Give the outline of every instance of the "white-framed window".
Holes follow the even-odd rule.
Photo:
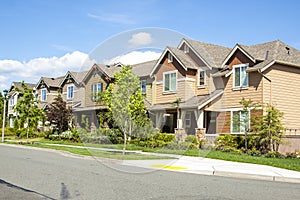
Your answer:
[[[248,87],[248,72],[247,74],[246,70],[248,67],[248,65],[246,64],[242,64],[238,65],[234,65],[233,68],[233,88],[242,87]]]
[[[96,83],[92,84],[92,100],[94,101],[98,99],[99,98],[98,93],[103,91],[103,84],[101,83]]]
[[[249,131],[250,123],[250,112],[240,111],[232,111],[231,114],[231,132],[237,134],[241,134],[246,132],[244,131]]]
[[[71,85],[67,87],[67,99],[73,99],[74,97],[74,85]]]
[[[140,83],[141,90],[142,94],[146,94],[146,80],[141,80]]]
[[[47,97],[47,89],[41,89],[41,101],[46,101]]]
[[[9,99],[9,106],[14,106],[14,96],[11,96]]]
[[[184,53],[189,53],[189,48],[187,44],[185,44],[184,47]]]
[[[206,72],[202,70],[198,70],[198,86],[202,87],[206,85]]]
[[[166,92],[175,92],[177,88],[177,71],[173,71],[169,72],[164,72],[163,75],[163,91]]]
[[[171,53],[169,51],[168,54],[168,63],[174,62],[173,61],[173,57]]]
[[[186,112],[185,117],[185,126],[186,128],[190,128],[191,126],[191,112]]]

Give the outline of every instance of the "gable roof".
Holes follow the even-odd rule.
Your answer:
[[[204,63],[207,64],[210,69],[213,68],[221,68],[224,57],[230,52],[231,48],[226,47],[208,43],[206,43],[190,39],[184,38],[183,39],[179,45],[178,48],[182,46],[184,43],[188,45]]]
[[[150,74],[150,77],[152,77],[155,71],[159,66],[162,60],[165,56],[167,53],[171,53],[171,54],[179,63],[183,68],[183,69],[187,71],[187,69],[198,69],[199,67],[192,59],[181,50],[180,50],[176,48],[167,46],[156,63]]]
[[[252,58],[254,62],[258,63],[257,64],[247,70],[248,72],[253,71],[255,71],[259,69],[264,69],[265,67],[273,65],[275,63],[279,63],[292,66],[296,66],[300,67],[300,51],[286,44],[279,40],[275,40],[275,41],[268,42],[260,44],[258,44],[250,46],[239,44],[236,45],[237,48],[234,48],[229,55],[225,59],[223,64],[225,64],[228,60],[233,54],[238,48],[244,53],[246,55],[250,58]]]
[[[68,71],[64,77],[62,78],[60,83],[59,86],[60,87],[62,86],[64,82],[67,78],[69,76],[76,82],[74,83],[80,84],[83,80],[83,79],[88,72],[89,71],[75,72]]]
[[[8,91],[8,96],[10,96],[14,94],[15,92],[14,88],[20,88],[21,90],[22,86],[22,82],[12,82],[10,87]],[[37,84],[30,83],[26,83],[24,82],[26,86],[30,89],[34,89],[36,85]]]
[[[41,77],[37,84],[36,85],[37,89],[41,83],[44,82],[47,86],[48,87],[56,87],[58,88],[60,84],[60,83],[64,77],[65,76],[59,76],[61,77],[53,78],[45,77]]]

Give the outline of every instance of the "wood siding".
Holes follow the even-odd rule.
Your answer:
[[[92,100],[92,85],[98,83],[102,83],[102,88],[104,91],[107,87],[107,83],[103,77],[103,75],[95,70],[91,73],[87,79],[85,86],[85,97],[84,95],[85,101],[85,107],[87,107],[96,106],[97,104],[96,102]]]
[[[263,81],[264,87],[263,95],[264,99],[264,103],[271,103],[277,107],[280,111],[284,113],[284,117],[283,122],[285,127],[289,129],[300,129],[300,86],[299,81],[300,73],[300,69],[292,67],[280,65],[275,65],[267,70],[265,74],[271,81],[272,86],[271,90],[272,92],[270,94],[270,83],[266,80]],[[271,101],[269,100],[271,95]]]
[[[239,50],[238,49],[228,61],[227,64],[228,62],[229,69],[232,69],[232,66],[235,65],[244,63],[248,63],[250,67],[254,65],[254,63],[246,56]]]
[[[232,131],[230,130],[231,124],[231,112],[229,111],[225,111],[227,112],[220,112],[217,117],[216,126],[216,133],[219,134],[228,134]]]

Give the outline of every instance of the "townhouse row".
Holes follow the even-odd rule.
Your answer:
[[[154,123],[155,127],[165,132],[174,133],[176,129],[181,129],[189,134],[193,134],[199,129],[204,131],[206,135],[231,134],[243,134],[244,127],[233,118],[242,120],[246,117],[239,102],[244,98],[263,104],[273,104],[284,113],[283,123],[289,133],[296,134],[300,132],[300,51],[278,40],[250,46],[238,44],[231,48],[221,46],[183,38],[177,47],[166,47],[158,60],[133,65],[133,72],[140,77],[141,90],[145,97],[145,104],[149,114]],[[106,110],[105,106],[96,103],[96,93],[105,89],[114,79],[114,73],[120,71],[122,64],[109,65],[94,64],[89,71],[75,72],[67,72],[65,76],[53,78],[41,77],[37,84],[29,86],[35,87],[41,108],[46,109],[60,91],[68,105],[72,107],[75,118],[76,126],[83,126],[88,123],[89,128],[99,127],[98,113]],[[13,83],[10,92],[9,109],[16,103],[17,97],[13,90],[17,83]],[[12,126],[15,113],[9,110],[10,126]],[[248,117],[258,112],[250,111]],[[259,114],[263,113],[263,108]]]

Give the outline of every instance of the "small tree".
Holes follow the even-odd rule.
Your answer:
[[[130,66],[123,66],[120,72],[114,74],[115,82],[110,84],[107,89],[100,95],[101,97],[97,102],[103,102],[107,107],[108,111],[105,116],[108,119],[116,125],[120,129],[123,134],[124,140],[123,150],[123,154],[125,154],[127,140],[142,127],[149,125],[150,119],[148,118],[143,99],[144,98],[140,88],[139,78],[133,73]]]
[[[277,153],[279,145],[282,143],[281,137],[282,138],[284,128],[282,123],[281,121],[283,118],[283,113],[278,110],[275,106],[268,104],[267,103],[266,110],[266,111],[262,118],[255,123],[254,128],[254,132],[260,135],[260,147],[262,151],[266,152],[275,150]]]
[[[66,102],[62,99],[61,95],[58,95],[51,104],[47,113],[47,119],[50,123],[50,125],[55,125],[55,130],[61,133],[69,129],[70,128],[69,125],[72,118],[72,109],[67,107]]]
[[[35,97],[35,95],[33,89],[28,88],[26,84],[22,80],[21,85],[22,88],[15,88],[16,91],[19,92],[19,96],[20,98],[17,103],[14,107],[15,112],[17,112],[18,116],[18,123],[20,128],[20,126],[24,127],[25,124],[26,126],[26,135],[28,141],[28,134],[30,129],[32,130],[37,128],[38,122],[40,121],[44,121],[45,115],[42,109],[39,108],[37,104],[38,102]]]

